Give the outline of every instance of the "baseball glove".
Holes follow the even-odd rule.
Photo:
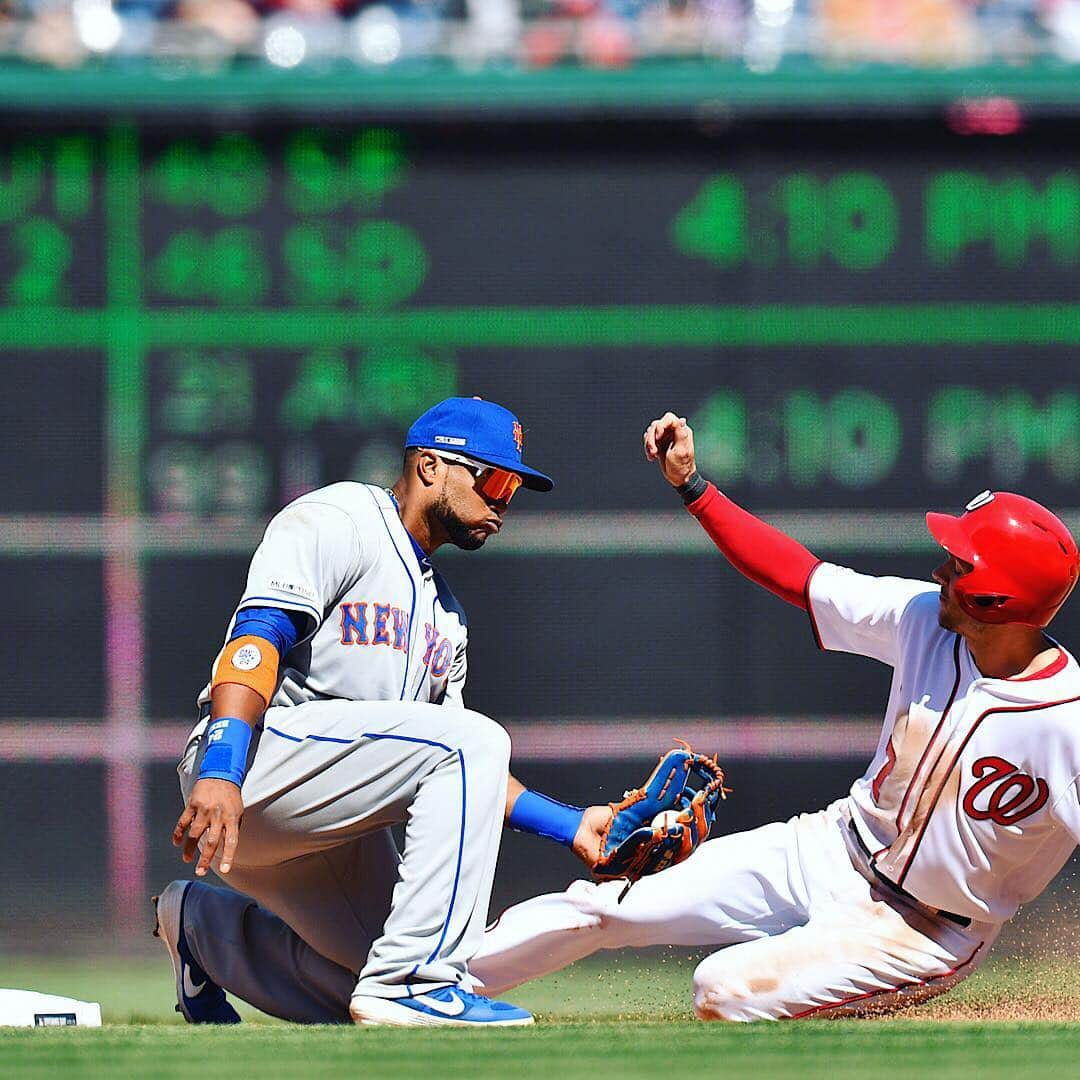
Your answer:
[[[723,771],[715,759],[696,753],[683,740],[676,740],[679,747],[664,754],[643,786],[626,792],[622,801],[610,804],[612,816],[601,838],[600,856],[593,868],[594,878],[603,881],[624,878],[630,883],[685,860],[708,835],[720,801],[726,797]],[[655,824],[653,819],[666,811],[674,812],[674,819]]]

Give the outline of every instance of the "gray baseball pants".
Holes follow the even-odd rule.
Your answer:
[[[269,709],[255,734],[242,794],[245,806],[236,856],[226,881],[245,895],[195,882],[186,895],[184,921],[188,946],[209,976],[228,991],[272,1015],[301,1022],[347,1021],[349,997],[355,994],[392,998],[460,983],[470,989],[468,963],[482,941],[503,823],[510,748],[509,736],[496,722],[470,710],[417,703],[332,701]],[[185,801],[194,784],[202,751],[201,721],[178,768]],[[400,858],[389,829],[395,823],[405,823],[405,848]]]

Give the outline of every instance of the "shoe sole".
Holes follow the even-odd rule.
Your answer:
[[[152,897],[155,912],[156,922],[153,935],[160,938],[168,950],[174,973],[177,1002],[179,1010],[189,1023],[194,1022],[183,1005],[183,963],[179,954],[177,944],[179,935],[183,901],[189,882],[174,881],[167,886],[159,896]]]
[[[452,1017],[431,1015],[400,1005],[392,999],[364,997],[361,1004],[357,1004],[357,998],[350,1003],[350,1016],[355,1024],[366,1026],[395,1026],[400,1027],[423,1026],[452,1026],[474,1029],[531,1025],[535,1022],[532,1017],[502,1020],[485,1021],[463,1020]]]

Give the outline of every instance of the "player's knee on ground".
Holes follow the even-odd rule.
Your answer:
[[[755,978],[741,975],[714,955],[703,961],[694,972],[694,1011],[699,1020],[710,1021],[745,1022],[764,1019],[778,1019],[775,1009],[775,993],[779,988],[776,978]]]
[[[723,984],[715,984],[708,986],[695,986],[694,995],[694,1013],[699,1020],[709,1021],[743,1022],[755,1019],[775,1018],[751,1014],[759,1011],[754,1008],[751,994],[744,995],[734,988]]]

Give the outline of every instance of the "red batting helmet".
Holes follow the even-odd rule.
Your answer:
[[[1074,588],[1080,573],[1080,557],[1076,542],[1062,521],[1039,503],[1014,493],[985,491],[969,503],[961,517],[931,512],[926,515],[927,526],[936,541],[950,554],[974,567],[971,572],[954,579],[953,588],[961,608],[972,618],[983,623],[1018,623],[1041,628],[1048,624]]]

